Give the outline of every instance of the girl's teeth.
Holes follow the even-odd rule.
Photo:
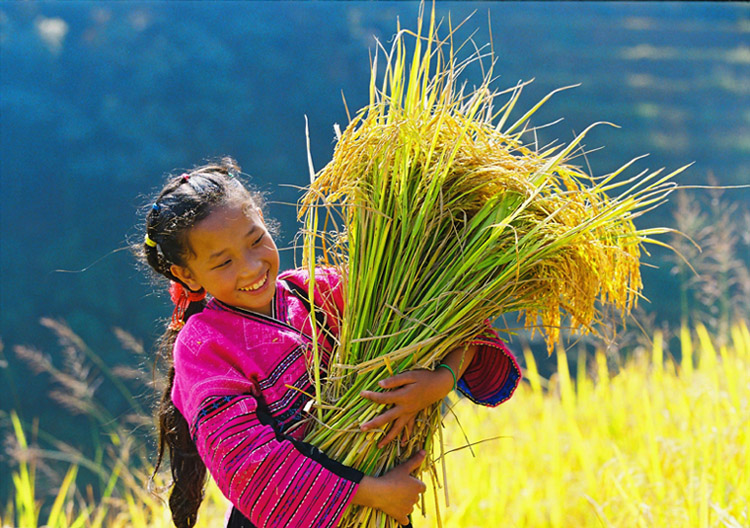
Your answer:
[[[261,287],[266,281],[267,275],[264,275],[264,277],[256,283],[251,285],[248,287],[244,288],[240,288],[241,291],[252,291],[257,289]]]

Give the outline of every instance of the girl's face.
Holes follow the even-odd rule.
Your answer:
[[[279,256],[275,244],[264,223],[260,212],[254,207],[245,203],[230,203],[217,207],[208,217],[199,222],[188,231],[188,242],[192,253],[185,266],[172,265],[171,272],[193,290],[204,288],[210,295],[227,304],[267,315],[271,315],[271,308],[279,266]]]

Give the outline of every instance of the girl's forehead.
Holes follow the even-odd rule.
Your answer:
[[[230,245],[232,241],[244,236],[255,229],[264,227],[260,214],[252,204],[231,202],[217,207],[205,218],[194,225],[188,232],[188,237],[192,250],[198,257],[205,251],[212,251],[220,247]]]
[[[259,213],[252,203],[233,201],[216,206],[207,217],[198,222],[194,227],[200,229],[214,229],[226,227],[229,224],[263,224]]]

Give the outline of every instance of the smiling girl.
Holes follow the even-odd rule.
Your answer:
[[[382,476],[369,476],[332,460],[314,446],[304,443],[306,406],[313,391],[309,372],[312,346],[308,278],[303,269],[279,273],[279,255],[271,233],[263,218],[261,197],[247,190],[235,175],[240,169],[229,157],[216,164],[206,165],[170,178],[148,209],[142,256],[153,270],[170,280],[175,310],[159,349],[170,365],[167,384],[159,409],[159,450],[156,468],[167,451],[174,483],[168,500],[176,527],[194,527],[208,471],[234,507],[228,514],[227,527],[336,527],[345,509],[352,503],[378,509],[407,525],[408,517],[425,486],[411,474],[425,459],[423,450]],[[378,444],[382,446],[408,430],[417,412],[447,395],[461,378],[475,400],[496,403],[493,395],[512,393],[520,377],[515,361],[499,339],[489,338],[448,354],[444,369],[410,371],[380,382],[387,392],[363,392],[365,397],[391,407],[362,428],[392,426]],[[323,376],[338,335],[338,321],[344,307],[339,276],[332,268],[316,271],[315,313],[325,331],[318,334]]]

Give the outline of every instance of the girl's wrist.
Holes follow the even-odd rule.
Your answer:
[[[433,374],[439,378],[439,385],[441,389],[442,398],[441,399],[447,396],[454,390],[454,376],[452,372],[447,368],[440,366],[433,371]]]
[[[445,357],[441,363],[451,368],[456,377],[456,386],[458,380],[461,379],[465,371],[466,371],[473,360],[479,348],[477,345],[468,345],[470,346],[456,348]]]
[[[456,373],[453,368],[449,365],[445,363],[441,363],[438,365],[438,369],[442,369],[446,370],[450,373],[452,380],[452,382],[451,391],[456,389],[457,385],[457,380]]]
[[[352,499],[352,504],[378,509],[377,500],[379,495],[378,486],[378,478],[365,475],[359,483],[356,491]]]

